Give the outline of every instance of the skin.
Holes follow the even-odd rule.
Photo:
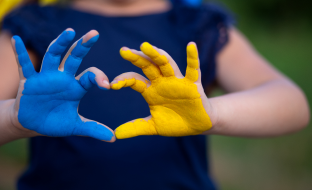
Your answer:
[[[247,137],[266,137],[277,136],[295,132],[304,128],[309,122],[310,117],[309,108],[304,93],[290,80],[275,69],[263,58],[256,52],[245,37],[235,29],[229,29],[229,42],[226,46],[219,54],[217,58],[217,80],[219,85],[229,93],[225,95],[208,99],[204,91],[208,89],[208,86],[201,87],[199,91],[201,95],[205,109],[209,115],[212,123],[212,128],[202,134],[208,134],[225,135]],[[0,101],[0,145],[20,138],[31,137],[39,135],[20,126],[13,113],[16,95],[20,81],[16,62],[10,39],[12,35],[4,30],[0,35]],[[170,5],[167,1],[157,0],[81,0],[73,2],[73,7],[82,11],[91,12],[95,14],[102,14],[112,16],[128,16],[141,15],[165,11],[170,9]],[[108,87],[107,83],[102,81],[108,81],[104,73],[95,70],[98,85],[104,87]],[[40,69],[40,60],[37,59],[35,52],[28,50],[30,56],[35,68]],[[114,82],[128,77],[141,78],[135,73],[127,73],[117,77]],[[167,56],[170,61],[170,64],[174,66],[174,62],[163,50],[159,50],[163,54]],[[134,53],[142,55],[142,53],[134,50],[130,50]],[[92,38],[95,34],[88,34]],[[175,71],[180,68],[173,67]]]

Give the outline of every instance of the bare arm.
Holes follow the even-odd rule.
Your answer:
[[[214,110],[213,128],[205,134],[213,134],[248,137],[266,137],[282,135],[300,130],[308,124],[309,120],[309,109],[307,101],[303,92],[294,83],[277,71],[255,51],[245,38],[236,29],[230,29],[230,42],[220,54],[217,60],[218,64],[217,78],[219,83],[229,94],[218,97],[211,98],[210,102]]]
[[[18,128],[16,127],[16,123],[12,117],[14,111],[14,107],[15,99],[11,99],[9,100],[1,100],[0,103],[0,146],[2,145],[18,139],[24,138],[37,136],[38,134],[24,128]]]

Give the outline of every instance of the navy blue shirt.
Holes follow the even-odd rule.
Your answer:
[[[30,139],[30,163],[26,171],[20,178],[18,182],[18,190],[52,190],[106,189],[167,190],[180,189],[213,190],[215,187],[209,175],[207,160],[206,136],[173,137],[149,136],[141,136],[129,139],[118,140],[114,143],[108,143],[86,137],[70,137],[62,138],[36,137]],[[142,70],[122,59],[118,50],[123,46],[138,49],[141,43],[146,41],[168,52],[177,63],[182,73],[186,71],[186,46],[189,41],[195,41],[198,45],[201,64],[203,86],[207,86],[214,80],[216,71],[215,62],[216,56],[219,51],[227,42],[227,28],[230,22],[230,17],[219,8],[210,4],[193,8],[180,5],[176,5],[168,12],[141,16],[125,17],[108,17],[79,11],[68,7],[64,8],[56,7],[40,7],[34,3],[16,10],[6,17],[3,23],[3,29],[8,30],[11,34],[21,36],[27,47],[35,52],[41,59],[51,41],[67,28],[72,27],[76,32],[76,40],[90,30],[95,28],[100,34],[100,38],[83,61],[77,73],[78,74],[89,67],[96,67],[104,71],[110,80],[123,73],[133,71],[143,75]],[[140,94],[128,88],[117,91],[102,91],[95,87],[90,90],[81,101],[78,112],[85,117],[105,124],[113,129],[128,121],[150,115],[148,105]]]

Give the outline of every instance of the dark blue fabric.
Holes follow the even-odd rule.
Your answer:
[[[196,136],[173,138],[154,136],[143,136],[122,140],[118,140],[114,143],[106,143],[91,138],[81,137],[52,138],[46,137],[35,137],[30,140],[30,163],[28,168],[18,181],[18,190],[47,190],[52,189],[65,190],[106,189],[167,190],[180,189],[212,190],[216,188],[209,176],[206,149],[206,140],[204,136]],[[132,71],[143,74],[141,70],[121,58],[118,50],[123,46],[138,49],[141,43],[146,41],[168,52],[178,64],[182,72],[185,73],[186,67],[186,46],[189,41],[194,41],[198,43],[201,63],[203,85],[207,86],[214,80],[216,71],[215,60],[217,52],[227,43],[227,35],[226,28],[231,22],[230,17],[219,8],[210,4],[191,8],[176,4],[169,12],[135,17],[108,17],[82,12],[69,8],[47,7],[42,8],[36,5],[29,5],[16,10],[6,17],[3,23],[3,29],[9,31],[15,35],[20,35],[28,48],[33,49],[41,59],[51,41],[69,26],[75,29],[77,39],[93,28],[100,32],[100,38],[83,61],[77,73],[81,72],[87,68],[93,66],[103,70],[110,80],[122,73]],[[150,114],[147,104],[141,95],[129,88],[118,91],[102,91],[96,88],[92,88],[81,101],[78,112],[85,117],[105,124],[113,129],[126,122],[136,118],[146,117]]]
[[[180,4],[180,3],[190,6],[200,6],[202,2],[202,0],[172,0],[170,1],[174,4]]]

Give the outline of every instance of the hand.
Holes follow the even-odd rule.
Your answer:
[[[98,32],[91,31],[73,45],[65,56],[61,64],[60,63],[62,54],[75,36],[75,32],[71,29],[67,29],[55,40],[51,43],[43,60],[41,71],[37,74],[30,60],[25,47],[22,41],[18,36],[13,36],[12,41],[17,59],[21,81],[20,82],[18,93],[14,106],[13,121],[18,128],[33,131],[42,135],[54,137],[78,136],[89,136],[100,140],[113,142],[115,141],[114,132],[110,129],[102,124],[84,118],[78,114],[78,106],[81,99],[91,87],[96,83],[100,89],[110,88],[107,76],[101,71],[95,68],[90,68],[85,71],[75,78],[75,74],[82,60],[99,37]]]
[[[118,139],[121,139],[144,135],[179,136],[197,135],[209,130],[212,126],[207,110],[211,112],[212,109],[205,94],[201,84],[198,54],[195,43],[190,43],[187,47],[187,60],[188,64],[185,78],[181,73],[177,65],[169,55],[164,51],[152,46],[146,42],[141,45],[141,52],[135,50],[131,50],[127,48],[122,48],[120,52],[122,57],[137,66],[141,68],[150,81],[136,73],[125,73],[115,78],[111,85],[111,89],[118,90],[124,87],[130,87],[142,94],[149,106],[151,115],[143,119],[138,119],[134,121],[126,123],[118,127],[115,132]]]

